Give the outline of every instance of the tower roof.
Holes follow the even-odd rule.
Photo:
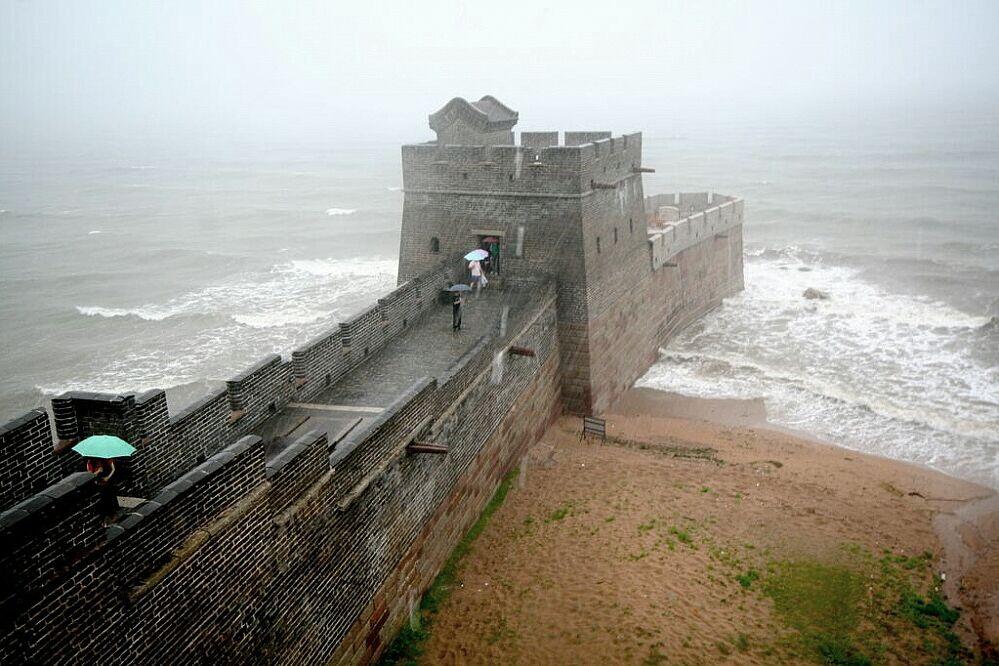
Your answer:
[[[438,132],[445,130],[459,120],[478,131],[487,132],[510,129],[518,122],[519,114],[490,95],[486,95],[476,102],[470,103],[462,97],[455,97],[448,102],[439,110],[429,116],[429,124],[432,129]]]

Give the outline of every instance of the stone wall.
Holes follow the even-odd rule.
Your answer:
[[[641,219],[642,229],[640,237],[621,243],[606,256],[587,246],[587,284],[591,299],[589,309],[589,395],[575,405],[567,400],[567,408],[598,413],[605,410],[656,361],[659,348],[691,321],[721,303],[722,299],[743,289],[742,230],[743,203],[741,199],[706,194],[659,195],[644,201],[641,218],[636,217],[637,209],[628,205],[635,200],[625,187],[620,203],[628,213],[629,221]],[[645,231],[646,212],[666,201],[699,210],[697,206],[708,207],[662,230],[651,233]],[[593,234],[602,228],[606,239],[608,221],[623,227],[622,215],[594,200]]]
[[[270,354],[176,414],[169,414],[164,390],[152,390],[137,396],[78,392],[67,392],[51,401],[61,456],[41,455],[42,450],[51,454],[53,446],[46,415],[33,412],[8,424],[0,434],[0,444],[10,451],[14,463],[0,480],[0,508],[9,506],[52,481],[60,474],[84,469],[81,457],[65,452],[71,444],[92,434],[114,434],[134,445],[142,454],[121,462],[119,472],[129,480],[123,489],[126,494],[149,498],[163,486],[256,428],[261,422],[275,415],[292,400],[306,401],[316,396],[417,321],[436,301],[442,287],[448,284],[449,272],[440,261],[364,310],[294,351],[289,362],[274,354]]]
[[[0,658],[5,662],[170,663],[180,661],[239,663],[256,660],[295,663],[374,657],[401,623],[408,601],[421,594],[448,553],[479,512],[499,481],[559,411],[559,358],[554,285],[538,286],[536,300],[514,331],[493,330],[440,377],[421,379],[364,429],[327,440],[326,434],[308,433],[265,464],[263,444],[256,436],[238,438],[160,487],[120,521],[106,528],[101,521],[102,492],[89,473],[78,472],[0,513],[0,563],[10,575],[0,597]],[[141,396],[77,396],[62,405],[85,411],[72,434],[82,435],[94,413],[108,425],[124,423],[147,442],[135,455],[138,462],[158,444],[152,422],[134,414],[159,415],[160,391]],[[290,370],[291,364],[268,359],[238,378],[240,403],[249,413],[268,408],[254,387],[271,385],[276,367]],[[164,424],[182,424],[189,441],[197,437],[196,413],[221,413],[221,394],[210,396],[196,409]],[[448,446],[447,455],[408,454],[406,446],[415,436]],[[532,348],[536,356],[508,356],[510,345]],[[495,382],[493,363],[502,363],[502,381]],[[69,434],[74,421],[63,415],[64,434]]]
[[[426,522],[415,539],[360,615],[359,620],[343,639],[334,657],[334,663],[344,664],[368,663],[376,657],[408,620],[411,609],[418,607],[421,596],[430,585],[458,542],[476,520],[504,476],[524,455],[529,446],[540,439],[548,425],[558,413],[560,385],[559,356],[554,352],[537,370],[537,374],[516,402],[516,407],[500,422],[482,448],[482,452],[467,469],[449,496]],[[485,386],[476,404],[489,396]]]
[[[608,139],[612,138],[612,132],[608,131],[567,131],[565,134],[565,145],[572,146],[586,144]]]
[[[743,214],[743,203],[741,199],[725,198],[715,195],[714,201],[719,203],[706,204],[707,208],[693,213],[681,219],[663,224],[650,232],[649,241],[653,268],[658,269],[674,255],[713,236],[726,234],[734,227],[741,227]],[[741,236],[741,230],[736,232]]]
[[[391,293],[382,298],[374,305],[339,325],[337,329],[318,336],[292,353],[293,374],[299,400],[307,400],[320,393],[415,322],[435,303],[441,289],[450,283],[450,271],[438,256],[435,262],[429,262],[426,270],[404,281]]]
[[[592,408],[597,413],[605,410],[657,360],[659,349],[687,325],[721,303],[722,299],[743,289],[742,227],[738,224],[727,228],[723,234],[711,235],[665,258],[660,265],[631,289],[624,290],[618,300],[593,322],[590,343],[595,351],[590,355],[594,389]],[[650,263],[648,256],[640,261],[633,258],[635,272]]]

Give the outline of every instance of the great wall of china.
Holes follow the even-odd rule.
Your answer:
[[[708,193],[644,196],[641,133],[614,137],[608,132],[564,132],[522,132],[520,146],[512,143],[517,114],[488,95],[474,104],[457,97],[429,118],[438,140],[403,147],[404,205],[397,290],[285,358],[268,356],[180,413],[170,414],[163,391],[115,395],[73,392],[52,399],[51,411],[36,409],[0,427],[0,452],[7,462],[0,476],[0,558],[6,581],[0,593],[0,660],[4,663],[142,663],[193,662],[364,663],[377,658],[505,475],[559,413],[599,414],[644,373],[671,336],[742,287],[742,200]],[[466,331],[450,332],[450,308],[439,304],[442,288],[463,277],[460,255],[486,238],[496,238],[501,254],[499,275],[466,314]],[[115,433],[136,446],[125,482],[109,495],[68,448],[85,436]]]

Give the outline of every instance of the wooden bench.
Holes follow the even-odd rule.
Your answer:
[[[583,416],[583,423],[580,440],[589,435],[593,435],[601,437],[606,442],[606,421],[607,420],[591,416]]]

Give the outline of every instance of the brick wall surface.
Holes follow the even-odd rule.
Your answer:
[[[97,505],[102,497],[90,474],[80,473],[32,496],[0,515],[3,563],[19,576],[1,597],[0,654],[7,661],[49,663],[170,663],[181,661],[240,663],[251,660],[296,663],[371,657],[382,649],[404,613],[400,600],[383,596],[387,581],[410,597],[421,591],[502,477],[559,410],[559,357],[554,286],[547,285],[514,330],[487,335],[441,377],[422,380],[384,412],[384,416],[329,451],[325,435],[308,433],[265,464],[262,441],[248,436],[223,447],[194,468],[166,484],[123,519],[105,528]],[[70,401],[78,408],[77,435],[95,426],[97,417],[141,438],[160,424],[178,426],[161,415],[159,391],[139,396],[80,396]],[[446,456],[409,454],[404,445],[420,430],[450,448]],[[245,381],[284,365],[269,359],[235,380]],[[535,349],[536,357],[505,356],[503,352],[510,343]],[[253,408],[251,384],[240,386],[236,406]],[[494,383],[491,361],[504,357],[503,381]],[[419,571],[400,580],[398,571]]]
[[[522,146],[530,148],[541,148],[559,145],[559,131],[536,131],[532,132],[520,132],[520,141]]]
[[[688,324],[743,288],[741,225],[730,228],[727,237],[712,236],[670,257],[669,263],[648,275],[647,279],[635,288],[622,291],[612,306],[591,323],[591,342],[590,369],[594,394],[590,408],[598,413],[606,409],[645,372],[658,356],[658,349]]]
[[[449,279],[448,267],[438,261],[366,310],[292,353],[290,363],[275,355],[265,357],[212,392],[172,416],[168,411],[164,391],[156,390],[139,395],[121,395],[71,391],[52,400],[52,410],[62,455],[52,456],[53,445],[47,414],[36,409],[0,429],[0,444],[12,462],[0,480],[0,506],[8,506],[55,481],[63,474],[83,470],[83,459],[65,451],[72,444],[92,434],[114,434],[134,445],[142,453],[119,463],[119,478],[127,478],[122,493],[147,498],[176,478],[239,439],[294,400],[308,400],[324,390],[416,321],[430,308]]]
[[[265,358],[242,373],[226,382],[230,406],[233,411],[239,413],[243,427],[248,428],[273,415],[287,404],[292,398],[292,387],[291,364],[282,361],[281,355],[273,354]]]
[[[0,509],[5,509],[24,498],[41,490],[61,477],[61,468],[53,450],[53,441],[48,416],[44,410],[36,409],[0,427],[0,457],[3,461],[3,467],[0,471]]]
[[[227,389],[221,386],[170,418],[170,428],[175,450],[169,467],[180,471],[188,469],[201,462],[218,451],[231,440],[231,425],[229,421],[232,411],[229,402]],[[167,481],[172,480],[171,476],[167,474]]]

